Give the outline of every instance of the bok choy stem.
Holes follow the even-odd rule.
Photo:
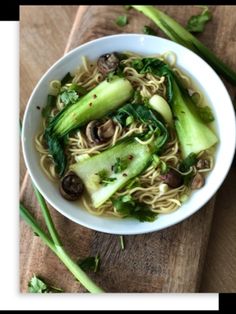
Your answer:
[[[236,86],[236,72],[234,71],[228,66],[223,62],[211,51],[201,42],[193,35],[182,26],[169,16],[160,10],[152,6],[140,5],[130,5],[135,9],[145,15],[153,21],[170,39],[188,48],[197,54],[210,64],[218,73],[222,75],[230,82]]]

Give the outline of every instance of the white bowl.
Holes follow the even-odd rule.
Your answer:
[[[23,123],[22,136],[23,152],[27,168],[34,183],[38,189],[49,203],[62,214],[77,223],[92,229],[103,232],[122,235],[147,233],[163,229],[175,224],[185,219],[193,214],[203,206],[217,191],[224,180],[229,170],[234,155],[236,142],[235,117],[233,106],[227,90],[221,80],[212,68],[204,61],[194,53],[180,45],[168,40],[161,38],[152,36],[137,34],[120,34],[97,39],[80,46],[67,54],[59,60],[45,73],[36,86],[30,98],[26,108]],[[128,218],[124,219],[110,218],[92,215],[85,210],[74,203],[65,200],[60,194],[57,186],[50,182],[40,167],[39,162],[39,153],[35,150],[34,139],[35,135],[39,130],[41,123],[41,111],[36,108],[38,106],[43,107],[45,103],[48,91],[48,86],[50,81],[56,79],[61,79],[67,72],[75,70],[81,63],[81,56],[86,56],[93,61],[103,54],[114,51],[132,51],[143,55],[160,54],[169,51],[175,52],[177,59],[177,64],[180,69],[184,70],[203,91],[208,102],[212,108],[216,119],[216,129],[220,141],[217,147],[215,158],[215,166],[211,173],[208,175],[205,186],[192,194],[188,201],[173,213],[161,215],[153,223],[145,222],[140,222],[136,220]]]

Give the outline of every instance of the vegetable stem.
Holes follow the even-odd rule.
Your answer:
[[[38,199],[40,203],[45,221],[52,237],[56,242],[54,244],[40,227],[36,221],[26,208],[20,203],[20,212],[21,216],[25,221],[32,229],[43,241],[59,258],[75,277],[89,292],[94,293],[100,293],[105,292],[101,288],[96,285],[87,275],[70,257],[66,252],[63,247],[59,238],[55,229],[54,225],[47,207],[46,203],[40,193],[35,188],[35,192]]]
[[[54,243],[49,238],[46,233],[42,230],[35,219],[23,205],[24,204],[20,203],[20,214],[21,216],[25,221],[32,229],[43,241],[54,253],[56,253],[56,249]]]
[[[44,199],[37,189],[34,187],[35,194],[38,201],[40,205],[45,222],[47,226],[49,232],[55,245],[58,246],[62,246],[62,244],[60,240],[54,224],[51,217],[46,203]]]
[[[124,251],[125,249],[124,241],[124,237],[121,235],[119,236],[120,240],[121,250]]]

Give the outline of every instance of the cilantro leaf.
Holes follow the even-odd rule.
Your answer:
[[[122,27],[128,24],[128,19],[126,15],[120,15],[122,16],[118,16],[116,20],[116,24],[121,27]]]
[[[113,177],[109,177],[109,174],[107,170],[105,169],[102,170],[95,174],[99,176],[100,180],[100,182],[99,183],[104,185],[105,186],[115,181],[118,178]]]
[[[77,101],[79,97],[75,90],[67,90],[69,91],[65,91],[60,94],[60,100],[66,105],[72,104],[76,102]]]
[[[120,157],[116,158],[116,162],[112,167],[112,171],[113,169],[114,173],[119,173],[123,171],[127,168],[130,161],[128,158],[129,157],[123,158],[118,158]]]
[[[51,286],[47,285],[43,280],[34,275],[33,276],[29,282],[28,285],[28,291],[31,293],[41,293],[58,292],[62,292],[64,291],[60,288],[58,288]]]
[[[46,284],[40,279],[38,278],[34,275],[31,279],[29,283],[28,284],[28,291],[32,293],[46,293],[48,292],[48,288]]]
[[[198,15],[191,16],[187,23],[187,30],[191,32],[199,33],[204,31],[205,24],[212,19],[212,14],[209,10],[207,6],[201,6],[203,7],[203,11]]]
[[[88,257],[78,262],[78,265],[85,271],[92,271],[97,272],[99,270],[100,264],[100,258],[98,254],[94,257]]]
[[[157,34],[154,30],[154,29],[147,25],[146,24],[143,28],[143,32],[144,34],[156,36]]]
[[[124,195],[112,200],[112,202],[118,213],[121,213],[124,217],[132,217],[137,219],[141,222],[152,222],[156,219],[157,213],[152,212],[146,205],[137,201],[133,199],[131,195]]]

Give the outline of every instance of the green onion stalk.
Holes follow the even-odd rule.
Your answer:
[[[142,13],[153,21],[171,40],[177,43],[182,45],[191,50],[200,56],[214,68],[218,74],[222,75],[230,82],[236,86],[236,72],[224,63],[211,51],[193,35],[182,26],[169,16],[160,10],[152,6],[138,5],[132,5],[130,6]]]
[[[45,222],[51,237],[48,236],[40,227],[35,219],[28,210],[24,207],[22,203],[20,203],[20,215],[25,221],[32,229],[42,240],[58,257],[75,277],[89,292],[94,293],[100,293],[105,292],[101,288],[96,285],[87,275],[70,257],[66,252],[59,237],[54,224],[51,217],[46,203],[43,197],[36,188],[34,188],[37,199],[40,205]]]

